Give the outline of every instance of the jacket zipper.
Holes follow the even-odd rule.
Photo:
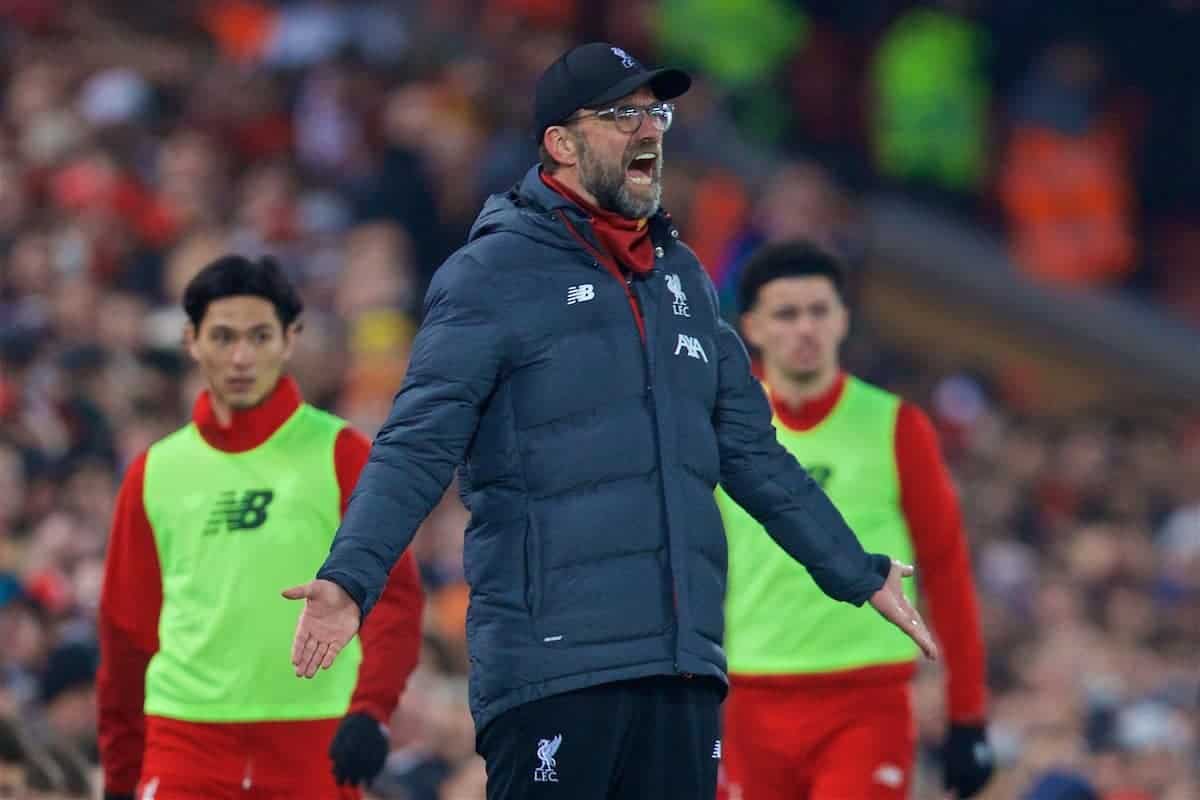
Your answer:
[[[560,208],[556,213],[567,229],[586,251],[616,279],[622,284],[641,338],[643,354],[643,362],[647,380],[645,391],[655,417],[654,431],[656,452],[658,456],[660,480],[660,496],[663,507],[664,523],[668,523],[666,540],[667,552],[667,565],[672,591],[672,602],[675,619],[675,645],[673,649],[673,668],[679,672],[678,654],[680,626],[676,578],[671,562],[671,551],[665,483],[662,459],[662,451],[657,414],[653,409],[656,402],[653,393],[653,376],[643,314],[632,284],[632,275],[623,275],[615,260],[592,245],[580,234]]]
[[[660,500],[662,504],[663,521],[666,528],[666,563],[672,591],[672,608],[675,617],[673,655],[673,669],[679,673],[679,660],[678,655],[681,625],[677,578],[672,565],[672,545],[670,537],[670,513],[667,500],[665,470],[662,456],[663,452],[656,400],[654,396],[654,361],[652,352],[647,345],[646,354],[647,384],[646,393],[654,418],[653,433],[656,451],[659,457],[659,484]],[[630,292],[634,292],[631,278],[626,279]]]
[[[579,233],[561,209],[556,212],[560,219],[571,234],[585,249],[600,264],[617,280],[621,283],[624,289],[635,320],[644,349],[646,342],[645,324],[640,305],[632,290],[632,278],[623,276],[619,267],[613,259],[593,246]]]

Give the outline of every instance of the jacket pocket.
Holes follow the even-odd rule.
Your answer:
[[[671,596],[665,576],[665,551],[660,550],[610,557],[546,570],[539,584],[539,609],[534,621],[535,634],[544,646],[563,647],[617,643],[662,636],[675,622],[670,610]]]

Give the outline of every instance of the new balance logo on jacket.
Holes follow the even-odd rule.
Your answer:
[[[593,284],[582,284],[569,287],[567,293],[567,304],[569,305],[589,301],[595,297]]]

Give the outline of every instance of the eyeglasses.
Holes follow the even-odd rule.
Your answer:
[[[627,134],[632,134],[641,128],[644,116],[649,116],[651,123],[658,131],[665,132],[671,127],[675,108],[674,103],[659,102],[646,106],[623,106],[588,112],[582,112],[567,121],[574,122],[589,117],[613,120],[618,131]]]

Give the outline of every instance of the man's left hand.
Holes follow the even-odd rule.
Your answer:
[[[869,602],[879,613],[906,633],[919,647],[928,659],[937,660],[938,651],[932,635],[919,614],[904,595],[901,580],[913,575],[913,568],[894,559],[884,585],[871,597]]]
[[[965,725],[951,724],[944,745],[942,754],[944,786],[954,797],[963,800],[974,796],[990,781],[994,768],[994,757],[992,749],[987,741],[986,730],[983,725]]]
[[[333,763],[333,774],[338,785],[369,785],[383,768],[389,752],[389,740],[383,725],[366,713],[356,712],[344,716],[330,745],[329,755]]]
[[[361,612],[352,597],[337,583],[320,578],[282,591],[282,596],[288,599],[306,601],[299,616],[292,651],[292,661],[298,677],[312,678],[318,670],[331,668],[337,655],[355,635],[361,622]]]

